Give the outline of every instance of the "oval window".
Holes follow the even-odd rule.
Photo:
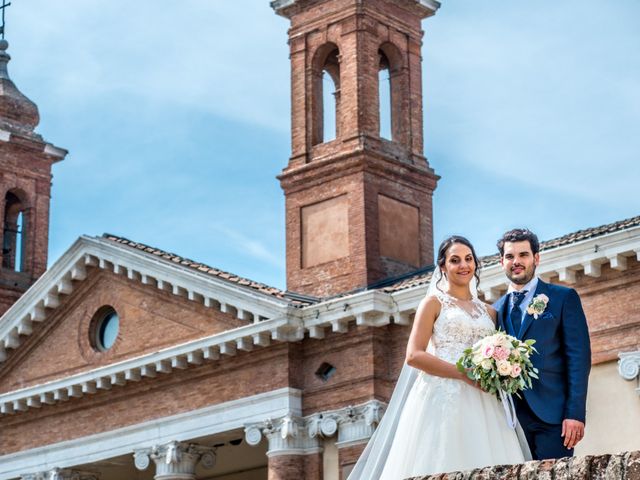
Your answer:
[[[102,307],[96,314],[94,318],[92,332],[92,343],[97,350],[102,351],[107,351],[115,344],[119,330],[119,317],[116,311],[111,307]]]

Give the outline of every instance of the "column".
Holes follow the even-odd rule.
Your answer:
[[[47,471],[21,475],[21,480],[99,480],[100,476],[98,473],[82,471],[79,470],[55,468]]]
[[[135,467],[140,470],[146,470],[150,464],[150,460],[154,461],[156,469],[155,480],[196,480],[195,470],[196,466],[199,462],[204,468],[209,469],[214,467],[216,459],[215,448],[182,442],[173,441],[166,444],[156,446],[149,448],[135,450],[134,457]]]
[[[346,478],[345,472],[355,463],[382,416],[385,406],[381,401],[373,400],[362,405],[313,414],[304,418],[289,414],[283,417],[245,426],[245,439],[248,445],[257,446],[264,436],[268,442],[268,480],[322,480],[324,476],[322,439],[329,439],[337,435],[337,443],[341,478]]]
[[[270,419],[259,424],[248,425],[245,429],[245,438],[248,444],[254,446],[258,445],[264,436],[268,441],[268,480],[322,480],[323,476],[322,467],[322,448],[320,444],[321,431],[316,426],[312,426],[306,419],[289,414],[276,420]]]
[[[384,412],[385,404],[375,400],[355,407],[348,407],[337,412],[339,423],[338,438],[336,444],[338,451],[338,458],[340,474],[340,479],[346,479],[348,475],[360,456],[366,445],[369,439],[373,434]]]

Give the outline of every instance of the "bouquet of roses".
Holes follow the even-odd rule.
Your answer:
[[[532,364],[529,356],[536,351],[533,345],[536,341],[531,339],[522,341],[499,330],[494,334],[481,339],[470,348],[466,349],[457,363],[457,367],[460,372],[466,373],[469,378],[477,382],[482,389],[493,394],[499,394],[503,400],[505,395],[515,394],[519,396],[519,391],[532,387],[532,379],[538,379],[538,371]]]

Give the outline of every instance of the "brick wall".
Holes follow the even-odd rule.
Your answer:
[[[601,267],[601,275],[597,278],[586,276],[581,272],[576,272],[576,283],[567,285],[576,289],[580,295],[589,326],[592,346],[592,362],[596,364],[618,359],[618,352],[633,351],[640,349],[640,304],[638,300],[640,296],[640,263],[634,257],[627,257],[627,269],[622,271],[611,269],[608,264]],[[551,280],[556,282],[557,278]]]

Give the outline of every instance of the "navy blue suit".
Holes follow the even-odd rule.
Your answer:
[[[539,370],[539,380],[533,379],[533,388],[523,391],[524,401],[516,401],[517,414],[535,458],[559,458],[573,454],[563,446],[564,439],[559,436],[563,419],[572,419],[585,422],[586,399],[591,360],[590,340],[586,320],[578,294],[574,289],[546,283],[539,279],[535,295],[544,294],[550,299],[545,310],[537,319],[526,313],[519,332],[514,332],[509,317],[509,295],[505,295],[493,305],[497,312],[499,328],[522,340],[536,339],[535,347],[538,353],[532,356],[532,364]]]

